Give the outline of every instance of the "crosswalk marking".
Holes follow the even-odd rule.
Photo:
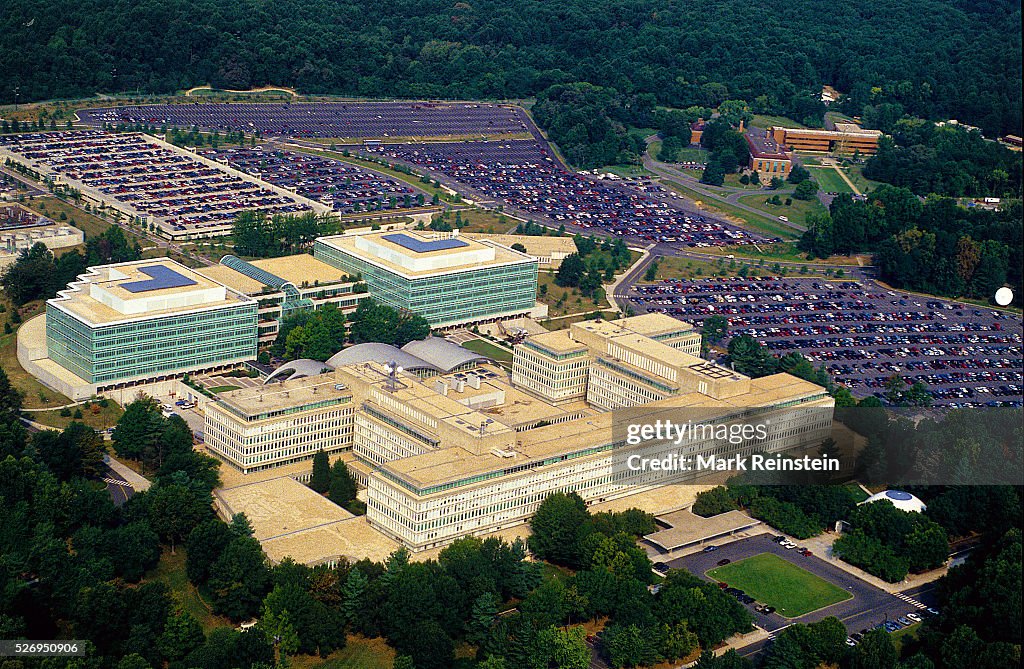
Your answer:
[[[132,488],[132,485],[126,481],[120,480],[104,477],[102,480],[107,483],[116,485],[124,487]]]
[[[912,605],[919,609],[924,609],[928,607],[924,604],[923,604],[917,600],[903,593],[896,592],[898,593],[893,593],[895,597]]]

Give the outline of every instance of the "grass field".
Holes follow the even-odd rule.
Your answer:
[[[511,362],[513,356],[511,352],[482,339],[475,339],[464,343],[462,346],[467,349],[486,356],[490,357],[498,362]]]
[[[796,244],[792,242],[783,242],[774,244],[764,244],[757,247],[750,245],[724,246],[701,249],[702,253],[714,255],[734,255],[738,258],[747,258],[755,260],[811,263],[806,254],[798,250]],[[814,259],[813,264],[829,264],[839,266],[858,266],[857,256],[849,256],[835,255],[826,260]],[[870,258],[865,258],[866,263],[870,263]]]
[[[155,581],[164,583],[170,591],[171,595],[177,606],[193,615],[207,633],[217,627],[223,627],[232,624],[225,618],[213,614],[195,587],[188,579],[185,569],[186,553],[184,547],[178,547],[174,556],[168,550],[162,554],[157,567],[146,576],[146,581]]]
[[[709,577],[743,590],[758,601],[774,607],[781,616],[795,618],[835,603],[849,599],[853,596],[841,588],[771,553],[763,553],[707,572]]]
[[[382,638],[369,639],[359,636],[348,636],[345,648],[330,655],[326,658],[321,658],[315,655],[300,655],[288,658],[288,665],[294,669],[392,669],[395,653]]]
[[[755,114],[750,124],[756,127],[765,128],[772,126],[779,126],[791,128],[806,128],[807,126],[787,117],[767,115],[759,115]]]
[[[812,178],[818,185],[820,190],[827,192],[842,193],[852,193],[852,189],[834,168],[826,167],[807,167]]]
[[[512,218],[500,213],[474,207],[457,211],[461,222],[458,226],[461,232],[499,234],[514,232],[516,226],[521,222],[517,219]],[[448,212],[447,221],[454,226],[456,225],[456,216],[455,212]],[[438,219],[436,214],[433,219]]]
[[[847,175],[857,188],[864,194],[869,192],[880,185],[882,183],[871,180],[863,176],[863,165],[853,164],[846,169]]]
[[[795,231],[768,217],[755,214],[741,209],[725,202],[710,199],[701,193],[693,190],[677,182],[663,179],[662,184],[668,188],[699,202],[703,208],[709,211],[722,213],[741,225],[757,232],[786,239],[794,239],[797,235]],[[761,197],[759,194],[751,197]]]
[[[779,192],[778,195],[784,204],[787,197],[793,199],[790,205],[781,204],[777,205],[769,204],[765,201],[772,196],[764,193],[753,194],[740,197],[739,201],[746,205],[765,212],[773,216],[786,216],[792,223],[803,224],[807,213],[812,212],[824,213],[828,210],[816,199],[805,201],[792,198],[792,194],[787,192]],[[794,234],[791,230],[788,238],[794,238]]]
[[[610,165],[598,168],[599,173],[611,173],[623,178],[631,178],[645,176],[651,176],[652,173],[640,165],[631,165],[622,164],[618,165]]]

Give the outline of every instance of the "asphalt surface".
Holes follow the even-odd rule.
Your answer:
[[[106,465],[102,465],[102,470],[98,475],[106,485],[106,490],[110,495],[114,505],[119,507],[128,501],[135,493],[135,491],[131,484],[120,475]]]
[[[798,350],[816,366],[824,364],[833,377],[859,396],[882,395],[888,378],[897,373],[910,383],[921,381],[927,384],[936,405],[979,407],[1001,402],[1021,402],[1024,383],[1024,359],[1021,352],[1022,318],[1011,313],[891,290],[850,270],[859,281],[841,281],[822,278],[788,277],[706,279],[639,284],[643,275],[633,271],[615,289],[616,302],[623,307],[628,304],[636,313],[663,313],[698,325],[714,314],[729,319],[729,337],[748,334],[763,342],[773,354],[781,355]]]
[[[850,592],[853,597],[795,618],[786,618],[776,613],[763,615],[755,611],[752,605],[745,605],[755,618],[755,624],[773,634],[793,623],[813,623],[830,616],[838,617],[850,634],[920,609],[913,604],[859,579],[848,572],[816,556],[805,557],[795,549],[788,550],[774,543],[771,535],[763,534],[722,545],[719,549],[709,553],[695,553],[666,563],[673,568],[683,568],[706,580],[715,582],[704,573],[715,568],[720,560],[727,558],[733,562],[764,553],[772,553]]]

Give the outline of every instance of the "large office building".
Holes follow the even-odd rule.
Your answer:
[[[283,382],[271,401],[268,388],[235,391],[210,408],[206,431],[217,432],[215,453],[227,459],[256,458],[247,467],[311,456],[319,446],[313,425],[332,425],[320,439],[335,439],[323,449],[352,449],[353,467],[366,486],[367,522],[384,535],[416,551],[440,547],[462,536],[491,533],[527,522],[548,493],[575,491],[589,503],[598,503],[673,484],[698,482],[693,472],[638,470],[623,465],[630,456],[661,457],[671,453],[724,456],[756,452],[775,453],[798,447],[816,446],[830,433],[833,401],[823,388],[783,373],[754,380],[703,360],[690,353],[699,351],[700,337],[687,325],[658,314],[611,321],[574,324],[569,332],[536,335],[517,345],[512,379],[497,365],[485,363],[426,378],[374,361],[341,366],[322,375]],[[689,421],[714,427],[764,422],[765,432],[737,441],[694,435],[681,442],[651,441],[632,443],[626,439],[627,423],[653,423],[658,420]],[[310,386],[320,388],[315,401]],[[335,402],[319,407],[316,401]]]
[[[45,347],[31,337],[36,328],[19,333],[19,360],[25,355],[32,372],[73,399],[144,381],[161,380],[190,372],[227,368],[256,357],[257,301],[171,260],[162,258],[92,267],[47,303],[44,319]]]
[[[221,395],[216,402],[206,402],[204,437],[206,447],[246,474],[310,459],[320,450],[330,453],[351,448],[354,410],[352,392],[328,373],[292,379],[260,387],[236,390]]]
[[[443,237],[435,233],[407,231],[403,232],[378,232],[360,235],[326,237],[315,240],[314,257],[350,274],[359,275],[367,284],[374,299],[384,304],[421,315],[435,328],[490,322],[528,315],[536,308],[538,259],[490,241],[479,239],[467,239],[457,235]]]
[[[791,150],[851,154],[872,155],[877,152],[878,142],[883,133],[877,130],[864,129],[854,123],[835,123],[833,130],[800,129],[779,127],[769,128],[770,132],[776,144],[783,145]]]
[[[258,303],[258,336],[260,346],[270,345],[277,337],[282,318],[297,311],[316,309],[330,303],[347,314],[355,311],[360,300],[369,296],[365,286],[335,267],[306,254],[297,255],[249,261],[230,255],[224,256],[219,265],[196,270],[201,274],[256,299]]]

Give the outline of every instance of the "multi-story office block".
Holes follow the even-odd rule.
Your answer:
[[[206,403],[204,436],[207,448],[245,474],[309,459],[320,450],[330,453],[351,447],[354,409],[352,393],[331,375],[317,375],[251,388],[236,390],[220,395],[217,401]]]
[[[93,267],[48,302],[45,320],[45,350],[37,353],[32,342],[26,342],[28,362],[34,373],[41,367],[40,377],[76,397],[136,383],[169,378],[189,372],[228,367],[256,357],[256,301],[167,258]]]
[[[436,548],[465,535],[484,534],[527,522],[546,495],[573,491],[595,504],[670,484],[698,482],[693,471],[631,468],[624,464],[632,457],[658,459],[675,454],[690,457],[766,454],[819,445],[831,428],[833,401],[825,389],[784,373],[753,380],[687,353],[700,348],[700,337],[689,325],[661,316],[643,316],[611,322],[586,321],[563,331],[529,337],[516,347],[511,379],[499,366],[478,360],[426,377],[398,369],[396,365],[365,357],[321,374],[230,394],[207,407],[207,440],[214,452],[246,471],[310,457],[318,450],[352,449],[353,465],[366,485],[367,522],[382,534],[415,550]],[[628,424],[655,424],[658,420],[702,426],[680,439],[630,441]],[[733,440],[717,430],[762,426]],[[313,387],[320,402],[337,397],[338,404],[312,408]]]
[[[430,233],[408,231],[319,238],[314,245],[314,257],[351,274],[359,275],[368,285],[372,297],[379,302],[424,316],[432,326],[439,328],[492,321],[528,315],[536,307],[537,259],[486,240],[465,239],[456,235],[444,239],[433,238]]]
[[[347,314],[355,311],[360,300],[369,297],[365,284],[357,283],[344,272],[307,254],[250,261],[246,261],[232,255],[225,256],[217,266],[198,269],[199,273],[256,299],[258,303],[258,333],[260,346],[272,344],[277,337],[282,318],[297,311],[316,309],[326,304],[332,304]]]

